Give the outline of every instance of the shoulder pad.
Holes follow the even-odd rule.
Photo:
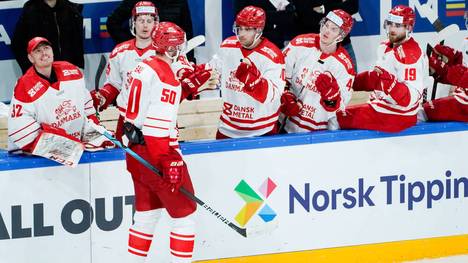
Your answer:
[[[319,35],[318,34],[314,34],[310,33],[308,34],[304,34],[296,36],[291,42],[291,45],[294,46],[313,47],[317,47],[319,38],[318,39]]]
[[[157,58],[153,58],[155,59],[144,59],[143,63],[148,65],[156,74],[160,80],[164,83],[174,86],[178,86],[180,84],[171,68],[169,64],[162,60]],[[135,70],[137,70],[138,66],[137,67]]]
[[[284,56],[280,49],[266,38],[264,38],[260,45],[255,48],[255,51],[263,55],[268,58],[272,61],[277,64],[284,64]]]
[[[401,63],[406,64],[413,64],[417,62],[420,58],[422,54],[422,51],[420,47],[416,41],[412,38],[411,38],[405,42],[394,49],[395,58]]]
[[[222,42],[220,47],[233,48],[240,48],[240,44],[236,36],[232,36],[226,39]]]
[[[129,50],[133,48],[133,39],[129,39],[131,40],[128,40],[119,44],[114,48],[109,56],[109,58],[113,58],[118,54],[123,52],[127,50]]]
[[[17,82],[14,91],[14,97],[18,100],[25,103],[29,103],[33,102],[39,98],[47,91],[48,87],[48,83],[37,75],[32,66]]]
[[[344,65],[348,73],[348,74],[355,75],[355,70],[353,66],[352,60],[348,53],[344,48],[340,46],[337,51],[333,55],[340,63]]]

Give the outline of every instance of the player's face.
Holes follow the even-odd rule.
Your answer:
[[[341,29],[334,23],[333,22],[328,20],[321,26],[320,31],[320,39],[323,44],[328,45],[340,38]]]
[[[240,26],[238,26],[234,29],[237,30],[237,36],[242,46],[247,47],[251,46],[253,43],[255,39],[256,34],[258,33],[256,28]]]
[[[386,29],[388,33],[388,37],[391,43],[398,43],[402,41],[406,38],[406,26],[402,24],[386,21]]]
[[[44,44],[39,44],[29,55],[28,53],[28,57],[30,61],[34,66],[39,68],[48,67],[52,65],[53,59],[53,51],[52,47],[47,44],[43,43]]]
[[[156,18],[150,15],[138,15],[135,21],[135,28],[136,36],[141,39],[149,39],[151,36],[151,32],[156,23],[155,19]]]

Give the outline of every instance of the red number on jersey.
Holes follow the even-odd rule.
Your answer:
[[[12,105],[12,110],[11,117],[14,118],[19,117],[23,115],[22,110],[22,105],[17,104],[13,104],[15,105]]]
[[[176,92],[165,88],[162,91],[161,101],[164,102],[171,103],[169,104],[174,104],[175,102],[176,96]]]
[[[133,120],[137,117],[139,109],[139,104],[141,92],[142,83],[141,80],[137,79],[138,78],[133,78],[131,83],[129,95],[129,99],[127,108],[126,117]]]
[[[349,79],[349,80],[346,85],[346,87],[349,89],[347,90],[351,90],[353,81],[353,79]]]
[[[405,80],[409,80],[412,81],[416,80],[416,69],[414,68],[406,68],[405,71]]]

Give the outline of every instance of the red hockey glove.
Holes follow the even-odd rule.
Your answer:
[[[268,83],[265,79],[261,77],[261,73],[253,63],[246,59],[240,63],[236,71],[235,76],[238,80],[244,84],[243,91],[258,101],[262,103],[266,100],[266,98],[268,91]]]
[[[287,116],[297,116],[300,112],[303,106],[303,104],[301,100],[297,99],[297,98],[292,92],[285,90],[282,95],[280,99],[281,104],[280,109],[281,112]]]
[[[102,111],[104,110],[113,102],[120,92],[118,89],[113,86],[109,84],[105,84],[99,91],[92,90],[90,93],[93,100],[93,104],[97,111]]]
[[[206,90],[215,89],[217,84],[219,83],[219,75],[215,71],[211,69],[207,69],[203,66],[196,66],[194,71],[190,74],[184,73],[186,74],[185,78],[181,79],[181,84],[183,93],[181,101],[190,95],[196,95],[202,91]]]
[[[377,77],[380,84],[375,86],[375,90],[379,90],[384,92],[385,94],[389,95],[395,87],[398,81],[397,80],[395,76],[387,71],[381,67],[376,66],[373,72],[369,73],[372,75],[375,74]]]
[[[399,82],[395,76],[384,69],[380,67],[376,66],[370,74],[376,74],[379,81],[374,90],[379,90],[392,97],[398,105],[403,106],[408,106],[410,101],[411,96],[408,87],[403,83]]]
[[[446,82],[447,68],[448,70],[447,64],[442,61],[437,54],[433,53],[429,58],[429,62],[430,72],[432,76],[436,79],[441,82]]]
[[[446,75],[447,83],[461,87],[467,89],[468,87],[468,68],[460,64],[458,65],[449,66]]]
[[[172,191],[178,191],[183,184],[185,180],[186,174],[186,170],[184,166],[184,162],[178,154],[172,154],[162,158],[161,163],[162,172],[164,181],[166,186]]]
[[[321,95],[321,100],[320,102],[324,108],[328,111],[333,111],[339,108],[341,99],[340,92],[338,84],[336,80],[330,72],[321,73],[316,79],[315,85],[319,94]]]
[[[457,51],[450,47],[439,44],[437,44],[434,48],[435,53],[436,53],[441,56],[442,56],[442,59],[446,64],[451,65],[455,65],[462,64],[463,56],[461,52]]]

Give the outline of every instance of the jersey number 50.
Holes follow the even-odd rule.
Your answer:
[[[164,88],[162,91],[161,101],[164,102],[171,103],[169,104],[174,104],[176,99],[176,95],[177,95],[175,91]]]

